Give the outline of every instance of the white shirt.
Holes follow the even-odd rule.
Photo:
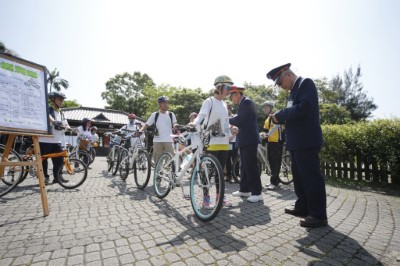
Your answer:
[[[170,112],[168,111],[164,114],[160,112],[159,113],[157,120],[156,127],[158,131],[158,136],[154,135],[153,142],[173,142],[173,140],[171,136],[172,132],[172,126],[177,122],[176,117],[174,113],[172,113],[172,125],[171,123],[171,119],[169,114]],[[154,112],[154,114],[153,112],[147,121],[146,120],[146,125],[150,126],[154,124],[156,112]]]
[[[203,125],[207,125],[207,129],[211,129],[211,134],[210,145],[215,144],[229,144],[229,133],[230,135],[229,127],[229,123],[227,107],[226,102],[219,100],[213,96],[213,97],[206,99],[203,103],[198,116],[194,121],[195,124],[198,125],[204,120]]]
[[[56,130],[53,125],[50,125],[53,137],[48,137],[40,136],[39,138],[39,142],[46,143],[59,143],[63,145],[65,144],[65,130]],[[65,127],[66,125],[67,127],[68,123],[66,119],[62,120],[62,118],[61,113],[54,110],[55,118],[56,121],[61,121]]]

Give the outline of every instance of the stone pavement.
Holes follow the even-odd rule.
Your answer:
[[[163,201],[154,196],[152,180],[143,192],[136,188],[131,175],[125,184],[118,176],[114,177],[107,173],[105,157],[99,157],[95,162],[85,183],[76,190],[66,190],[58,185],[47,186],[50,215],[43,217],[39,188],[32,177],[24,181],[18,189],[0,199],[0,265],[187,265],[215,264],[220,265],[400,265],[400,198],[371,192],[357,191],[327,186],[329,226],[310,230],[299,226],[299,218],[284,214],[284,207],[293,203],[295,198],[292,186],[284,186],[274,192],[263,190],[264,202],[250,204],[239,198],[229,197],[233,203],[232,207],[223,209],[213,221],[206,223],[198,221],[193,213],[190,202],[182,198],[180,189],[175,189]],[[238,184],[227,184],[227,195],[238,189]],[[264,186],[267,178],[263,176]]]

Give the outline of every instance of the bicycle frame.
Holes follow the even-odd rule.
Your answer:
[[[166,164],[173,162],[175,166],[173,169],[173,176],[169,178],[172,190],[177,184],[181,185],[182,194],[185,198],[184,190],[182,184],[182,180],[184,176],[188,171],[195,161],[194,168],[198,174],[200,171],[200,157],[203,152],[203,145],[201,140],[196,144],[192,144],[184,147],[183,149],[179,150],[179,141],[175,147],[175,153],[170,160]],[[180,169],[182,161],[181,157],[189,152],[191,153],[192,148],[197,150],[193,154],[190,159],[185,165],[182,169]],[[206,176],[207,184],[203,184],[200,175],[197,176],[197,183],[202,186],[206,188],[210,186],[208,172],[209,171],[205,171]],[[187,141],[189,133],[187,132],[181,134]],[[172,135],[172,137],[177,137],[180,135]]]

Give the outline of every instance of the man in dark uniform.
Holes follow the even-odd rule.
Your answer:
[[[318,95],[316,87],[312,79],[307,78],[297,77],[290,68],[291,64],[287,64],[273,69],[267,73],[267,78],[272,80],[283,89],[290,91],[287,107],[278,111],[270,116],[275,122],[281,124],[285,123],[286,131],[286,148],[291,152],[293,180],[295,192],[298,198],[293,208],[286,208],[285,213],[304,218],[300,221],[300,225],[304,227],[317,227],[327,225],[326,195],[325,182],[320,170],[320,164],[319,153],[323,143],[322,131],[320,125]]]
[[[229,124],[238,127],[239,131],[236,138],[236,145],[235,147],[240,149],[241,169],[241,174],[240,187],[239,191],[233,192],[232,195],[239,197],[248,197],[247,200],[254,203],[263,200],[261,192],[262,188],[259,170],[257,164],[257,148],[260,141],[258,130],[256,109],[256,105],[251,99],[247,98],[243,95],[244,88],[233,86],[229,86],[230,99],[234,103],[239,105],[238,108],[237,115],[233,117],[229,118]]]

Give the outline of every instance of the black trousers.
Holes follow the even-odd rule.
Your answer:
[[[260,176],[259,171],[257,164],[257,150],[258,144],[253,144],[255,145],[251,145],[240,147],[240,157],[241,161],[240,176],[241,177],[240,182],[240,192],[250,192],[254,195],[260,195],[262,188]]]
[[[39,143],[41,155],[46,155],[46,154],[62,152],[63,151],[61,145],[62,144],[54,143],[41,143],[43,142]],[[57,157],[53,158],[50,159],[52,159],[53,167],[53,174],[54,180],[58,180],[58,175],[59,171],[63,166],[64,158],[62,157]],[[48,163],[46,158],[42,163],[44,175],[47,180],[49,177],[49,175],[47,171],[48,169]]]
[[[279,175],[281,166],[282,156],[283,144],[278,142],[269,142],[267,143],[268,149],[268,160],[270,165],[271,171],[271,181],[270,179],[271,184],[275,185],[276,187],[279,183]]]
[[[321,219],[327,219],[326,199],[325,181],[320,169],[319,149],[308,149],[304,150],[291,151],[292,169],[295,193],[297,195],[298,199],[295,204],[295,209],[303,210],[308,213],[308,215]]]

